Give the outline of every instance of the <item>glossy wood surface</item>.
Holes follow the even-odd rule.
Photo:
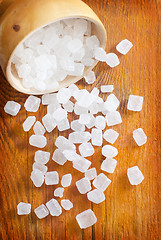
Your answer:
[[[11,239],[30,240],[41,239],[46,240],[50,239],[59,240],[67,239],[72,240],[88,240],[92,239],[99,240],[103,239],[110,240],[156,240],[160,239],[160,169],[161,147],[161,57],[161,24],[160,20],[161,14],[161,2],[152,0],[84,0],[96,12],[104,24],[108,34],[106,52],[116,52],[116,46],[122,39],[127,38],[135,45],[125,57],[119,54],[120,64],[117,68],[110,69],[105,63],[99,63],[95,68],[97,82],[87,87],[83,79],[77,85],[81,88],[90,90],[95,86],[99,88],[103,84],[114,84],[114,92],[121,102],[119,109],[123,119],[123,124],[113,127],[120,135],[114,146],[118,148],[119,153],[116,159],[118,163],[115,172],[111,174],[105,174],[113,181],[105,192],[106,200],[98,205],[90,203],[85,195],[80,195],[75,186],[75,182],[84,175],[73,169],[70,162],[61,167],[52,161],[47,164],[49,171],[55,170],[59,172],[60,177],[67,173],[72,173],[73,178],[72,185],[64,191],[64,198],[70,199],[74,205],[73,209],[65,212],[59,217],[48,217],[41,220],[37,219],[33,211],[39,205],[48,201],[53,197],[53,192],[56,187],[44,185],[40,188],[35,188],[30,179],[34,157],[34,153],[37,149],[29,145],[29,136],[34,133],[32,129],[29,133],[23,133],[22,124],[28,115],[36,115],[37,120],[41,120],[46,113],[46,107],[42,106],[36,114],[27,113],[23,107],[27,96],[16,91],[9,85],[0,70],[0,194],[0,239],[6,240]],[[94,226],[84,230],[80,229],[75,219],[76,215],[89,208],[93,209],[98,221]],[[145,178],[139,186],[131,186],[127,178],[127,168],[135,165],[139,167]],[[127,111],[127,101],[129,94],[144,96],[143,111],[136,113]],[[11,117],[4,113],[3,107],[8,100],[15,100],[23,106],[17,117]],[[138,148],[132,138],[132,131],[139,127],[143,128],[148,137],[146,145]],[[69,132],[60,132],[56,130],[47,135],[48,145],[44,149],[53,153],[55,147],[54,142],[58,135],[68,136]],[[32,213],[27,216],[18,216],[16,212],[17,204],[22,201],[32,203]],[[92,162],[92,167],[96,167],[99,174],[100,166],[103,159],[100,147],[96,147],[94,155],[89,158]],[[68,118],[77,119],[74,114]],[[100,94],[105,100],[107,95]]]

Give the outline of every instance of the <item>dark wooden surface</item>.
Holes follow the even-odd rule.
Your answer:
[[[115,48],[118,42],[125,38],[129,39],[134,45],[131,51],[125,56],[119,56],[121,64],[112,70],[103,63],[99,63],[94,70],[98,81],[92,86],[87,86],[84,81],[79,81],[78,86],[90,90],[95,86],[99,87],[103,84],[114,84],[115,88],[114,92],[121,101],[120,110],[123,120],[122,124],[113,128],[119,132],[120,136],[115,145],[119,151],[117,158],[118,164],[114,173],[106,175],[113,181],[105,193],[106,199],[102,204],[96,205],[89,202],[85,195],[79,194],[75,186],[75,181],[84,176],[72,168],[71,163],[66,163],[64,167],[58,165],[51,160],[48,165],[49,170],[57,170],[61,176],[66,173],[72,173],[73,177],[72,185],[64,191],[64,198],[69,198],[75,206],[70,212],[65,212],[59,217],[48,217],[41,220],[37,219],[33,212],[36,207],[52,198],[55,187],[43,185],[40,189],[34,187],[30,179],[35,149],[29,145],[29,136],[33,133],[33,129],[27,134],[23,132],[22,124],[28,115],[34,115],[25,112],[24,105],[26,96],[16,91],[9,85],[0,71],[0,195],[0,239],[28,239],[61,240],[66,239],[87,240],[94,239],[98,240],[103,239],[112,240],[116,239],[145,240],[160,240],[159,220],[160,216],[160,200],[159,196],[160,184],[161,138],[161,51],[160,20],[161,2],[152,0],[84,0],[96,12],[104,24],[108,34],[106,52],[116,52]],[[92,207],[99,221],[93,226],[83,231],[79,228],[75,218],[78,213]],[[127,168],[137,164],[146,178],[140,185],[134,187],[129,184],[126,174]],[[128,112],[126,108],[129,94],[134,94],[144,96],[143,111],[136,113]],[[141,147],[137,147],[132,138],[132,130],[142,126],[148,137],[147,144]],[[3,107],[8,100],[15,100],[21,104],[22,108],[17,117],[11,117],[4,113]],[[21,201],[32,203],[32,213],[27,216],[18,216],[16,212],[17,204]],[[50,134],[46,134],[49,143],[45,149],[52,153],[55,149],[54,141],[58,135],[68,136],[69,132],[60,133],[56,130]],[[89,158],[92,162],[92,166],[97,168],[98,174],[100,170],[100,165],[102,161],[101,149],[96,146],[94,156]],[[40,110],[36,114],[37,120],[41,120],[42,116],[46,114],[46,107],[41,106]],[[69,119],[75,119],[74,114]]]

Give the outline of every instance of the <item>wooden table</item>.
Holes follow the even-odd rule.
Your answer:
[[[118,148],[119,154],[117,158],[118,163],[114,174],[105,174],[113,181],[105,193],[106,199],[103,203],[98,205],[90,203],[85,195],[80,195],[75,186],[75,181],[84,176],[72,168],[71,163],[66,163],[64,167],[58,165],[51,160],[47,166],[49,170],[57,170],[61,176],[66,173],[72,173],[73,179],[71,187],[65,189],[64,198],[68,198],[74,203],[74,208],[68,212],[63,211],[62,215],[58,217],[48,217],[41,220],[37,219],[33,211],[40,204],[45,203],[53,197],[53,192],[56,187],[43,185],[40,189],[34,187],[30,179],[34,157],[35,148],[29,145],[29,136],[34,132],[24,133],[22,124],[28,115],[34,115],[26,112],[23,106],[27,96],[16,91],[9,85],[1,71],[0,76],[0,165],[0,239],[4,240],[9,239],[27,239],[61,240],[65,239],[86,240],[94,239],[99,240],[103,239],[112,240],[116,239],[131,240],[160,240],[159,221],[160,213],[159,198],[160,176],[161,132],[161,67],[161,42],[160,19],[161,1],[135,0],[131,1],[125,0],[84,0],[96,12],[104,24],[108,35],[106,52],[116,52],[115,47],[121,40],[127,38],[135,45],[126,56],[119,55],[120,63],[118,67],[111,69],[104,63],[99,63],[94,70],[98,81],[88,87],[83,80],[76,84],[81,88],[86,88],[90,90],[95,86],[99,88],[103,84],[114,84],[115,88],[114,92],[121,102],[119,109],[123,119],[123,124],[114,127],[121,135],[114,146]],[[99,220],[94,226],[84,230],[80,229],[75,219],[76,215],[91,207]],[[138,186],[131,186],[126,176],[127,168],[135,165],[139,167],[146,179]],[[143,110],[137,113],[127,111],[127,101],[129,94],[144,96]],[[21,104],[22,108],[17,117],[11,117],[4,113],[3,107],[8,100],[15,100]],[[146,145],[138,148],[132,138],[132,131],[139,127],[143,128],[148,137]],[[52,154],[55,149],[54,142],[58,135],[68,136],[69,132],[59,132],[55,130],[50,134],[46,134],[49,143],[45,149]],[[32,213],[27,216],[18,216],[16,212],[17,204],[22,201],[32,203]],[[101,155],[101,148],[96,147],[94,156],[89,158],[92,162],[92,166],[97,168],[98,173],[100,173],[100,165],[103,159]],[[37,120],[41,120],[42,116],[46,114],[46,107],[42,106],[36,114]],[[70,119],[77,118],[73,114]]]

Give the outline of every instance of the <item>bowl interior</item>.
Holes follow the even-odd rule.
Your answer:
[[[79,80],[90,71],[94,68],[98,61],[95,60],[93,65],[90,67],[85,67],[84,74],[85,75],[77,77],[73,76],[67,76],[65,80],[61,82],[59,82],[59,87],[54,89],[46,90],[41,92],[33,88],[25,88],[22,83],[22,79],[19,78],[17,74],[17,72],[13,63],[12,62],[13,57],[16,50],[16,47],[9,60],[6,71],[7,77],[11,85],[17,90],[24,93],[29,94],[40,95],[45,93],[49,93],[58,91],[59,89],[63,87],[67,87],[73,83],[75,83]],[[92,35],[96,35],[98,38],[100,42],[100,47],[105,48],[106,42],[106,32],[102,25],[92,19],[85,18],[77,16],[74,18],[82,18],[87,20],[91,22],[91,31]],[[19,44],[25,41],[29,36],[40,29],[36,29],[36,30],[25,37]],[[49,23],[48,24],[48,25],[61,20],[65,20],[63,19],[57,19],[59,20]],[[71,18],[67,18],[65,19],[69,19]]]

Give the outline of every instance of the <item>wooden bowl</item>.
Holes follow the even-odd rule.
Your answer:
[[[74,77],[68,76],[64,81],[60,82],[59,88],[54,89],[40,92],[33,88],[28,89],[22,86],[22,80],[18,77],[15,69],[13,64],[11,64],[14,53],[17,46],[27,37],[32,33],[49,24],[58,21],[65,19],[72,18],[82,18],[91,21],[92,25],[92,34],[96,35],[100,41],[100,46],[105,49],[107,37],[105,28],[100,20],[90,7],[80,0],[14,0],[7,0],[12,2],[14,2],[9,6],[0,19],[0,64],[5,75],[10,84],[17,90],[24,93],[29,94],[33,94],[37,95],[56,91],[63,87],[67,87],[71,84],[76,82],[84,76],[79,77]],[[84,75],[85,75],[96,65],[98,61],[95,61],[92,67],[85,67]]]

